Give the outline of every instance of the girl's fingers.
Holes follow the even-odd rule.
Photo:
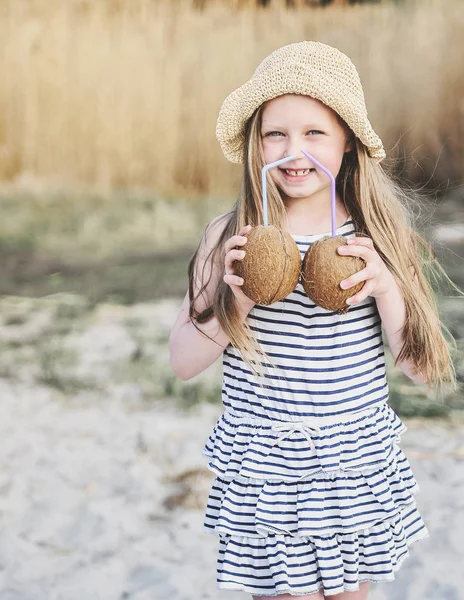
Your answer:
[[[225,274],[234,274],[233,263],[236,260],[243,260],[243,259],[247,251],[236,249],[232,249],[226,254],[225,261]]]
[[[348,289],[361,282],[371,278],[372,276],[370,269],[366,266],[365,268],[355,273],[346,279],[340,282],[340,287],[344,289]]]
[[[238,246],[242,246],[246,244],[247,240],[246,236],[241,236],[237,235],[230,238],[225,242],[224,247],[226,255],[231,249],[232,249]]]
[[[368,259],[372,258],[372,253],[376,253],[375,248],[373,242],[370,238],[364,237],[354,237],[347,239],[347,243],[338,247],[337,250],[340,255],[344,255],[357,256],[362,258],[367,261]]]
[[[226,255],[229,251],[237,246],[243,246],[247,241],[245,234],[249,232],[253,226],[248,225],[240,229],[239,234],[233,236],[226,241],[224,245]]]
[[[347,239],[347,243],[349,246],[354,245],[362,245],[368,247],[374,248],[373,240],[367,237],[353,237]]]
[[[356,304],[361,302],[369,296],[370,296],[373,290],[374,286],[371,280],[367,280],[362,289],[356,294],[346,300],[346,303],[350,305]]]
[[[247,238],[244,236],[242,236],[237,235],[230,238],[225,242],[224,247],[226,255],[231,250],[237,246],[241,246],[245,244],[247,242]]]
[[[241,286],[243,283],[243,279],[237,275],[225,273],[223,277],[224,282],[230,286]]]
[[[243,259],[246,253],[246,251],[236,247],[239,246],[243,246],[247,241],[245,234],[251,230],[251,225],[246,226],[241,228],[239,234],[233,236],[226,241],[224,246],[225,248],[225,270],[223,278],[225,283],[231,286],[241,286],[243,283],[243,279],[235,274],[233,266],[234,261]]]
[[[239,235],[244,235],[244,234],[249,232],[252,228],[252,226],[250,225],[246,225],[239,231]]]
[[[337,251],[340,255],[344,255],[355,256],[362,258],[366,261],[372,259],[373,255],[375,251],[373,246],[362,244],[352,245],[343,245],[338,247]]]

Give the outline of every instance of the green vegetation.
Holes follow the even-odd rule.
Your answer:
[[[227,207],[227,200],[207,199],[195,204],[187,201],[165,199],[141,193],[100,194],[94,191],[69,193],[61,192],[38,194],[4,190],[0,195],[0,293],[36,297],[55,293],[70,292],[84,295],[94,304],[103,301],[128,304],[171,296],[184,295],[187,288],[187,264],[203,228],[212,217]]]

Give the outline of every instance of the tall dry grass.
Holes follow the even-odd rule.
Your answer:
[[[224,97],[250,76],[258,62],[276,47],[296,40],[315,39],[337,46],[354,60],[363,80],[370,117],[391,155],[408,155],[407,174],[416,180],[434,175],[433,183],[461,179],[464,163],[464,83],[461,70],[464,53],[464,12],[460,1],[440,0],[322,9],[298,8],[285,11],[276,1],[266,10],[254,10],[251,3],[237,11],[223,2],[208,2],[201,12],[184,0],[1,0],[0,15],[0,181],[17,183],[34,181],[46,186],[74,186],[81,183],[110,188],[147,188],[166,195],[230,194],[235,188],[240,169],[225,162],[214,136],[216,116]]]

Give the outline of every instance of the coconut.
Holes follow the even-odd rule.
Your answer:
[[[348,289],[341,289],[340,282],[364,268],[366,264],[363,259],[353,256],[343,256],[337,253],[337,247],[347,243],[345,236],[326,236],[311,245],[306,252],[302,265],[302,284],[309,298],[321,307],[342,314],[347,312],[350,306],[346,304],[346,299],[352,296],[362,289],[364,281]]]
[[[246,235],[247,239],[245,246],[246,256],[241,260],[237,260],[233,263],[235,274],[243,278],[244,282],[242,286],[243,293],[257,304],[268,305],[283,299],[291,293],[297,285],[300,276],[301,262],[300,252],[296,243],[289,233],[282,230],[273,225],[266,226],[258,225],[250,230]]]

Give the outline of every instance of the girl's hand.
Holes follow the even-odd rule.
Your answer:
[[[246,251],[241,249],[236,249],[236,246],[244,246],[248,240],[244,234],[250,231],[252,227],[250,224],[241,229],[238,235],[234,235],[226,241],[224,245],[225,253],[225,272],[223,278],[224,282],[229,285],[237,301],[238,306],[241,311],[248,314],[255,304],[251,299],[247,297],[241,289],[244,280],[235,274],[232,265],[235,260],[243,260]]]
[[[370,238],[364,237],[355,237],[347,239],[347,244],[337,248],[339,254],[344,255],[356,256],[362,258],[366,263],[365,268],[342,281],[340,284],[343,289],[347,289],[360,282],[365,281],[364,285],[358,293],[346,300],[347,304],[352,305],[360,302],[369,296],[376,298],[386,294],[396,283],[395,279],[375,249],[373,242]]]

